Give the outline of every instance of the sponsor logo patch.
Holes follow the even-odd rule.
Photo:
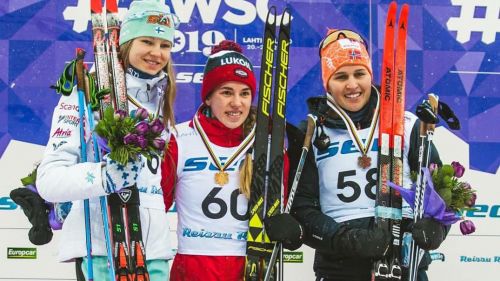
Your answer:
[[[36,259],[37,257],[37,249],[35,248],[14,248],[8,247],[7,250],[7,258],[10,259]]]
[[[171,23],[169,17],[165,15],[161,14],[159,15],[152,15],[148,16],[147,21],[147,23],[152,24],[165,25],[163,26],[171,27]]]
[[[76,126],[79,124],[80,118],[76,116],[72,115],[60,115],[57,123],[66,124],[73,125],[71,126]]]
[[[303,252],[284,252],[283,257],[283,261],[286,263],[303,263]]]
[[[237,69],[233,72],[235,72],[235,76],[236,75],[243,78],[247,78],[248,76],[248,75],[244,70],[240,69]]]
[[[72,130],[68,129],[57,128],[56,130],[51,137],[60,138],[66,138],[71,137],[72,133]]]

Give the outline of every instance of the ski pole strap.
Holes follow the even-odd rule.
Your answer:
[[[445,103],[439,100],[438,105],[438,113],[445,121],[449,127],[453,130],[459,130],[460,128],[460,122],[459,120],[451,108]]]
[[[111,93],[111,89],[107,88],[102,89],[98,90],[96,86],[96,80],[93,74],[88,73],[88,75],[87,75],[89,83],[88,82],[89,88],[89,101],[88,101],[92,109],[92,111],[98,111],[100,107],[101,100],[106,96]]]
[[[76,59],[75,59],[71,61],[64,67],[64,68],[63,72],[59,78],[56,82],[56,85],[51,85],[50,88],[55,89],[57,93],[65,96],[69,96],[71,94],[75,84],[76,68],[75,69]]]

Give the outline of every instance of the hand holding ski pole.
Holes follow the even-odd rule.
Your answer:
[[[303,229],[299,222],[288,213],[283,213],[265,219],[264,221],[266,232],[271,241],[275,241],[282,244],[284,248],[291,250],[295,250],[299,248],[302,244],[302,240],[304,233]]]
[[[140,171],[141,165],[140,161],[131,159],[124,165],[114,160],[107,154],[104,158],[106,164],[103,168],[103,173],[102,177],[103,187],[108,194],[118,192],[125,188],[136,184],[137,177]]]
[[[437,221],[431,218],[423,218],[415,223],[412,229],[412,236],[417,246],[426,251],[430,250],[434,250],[438,248],[445,239],[445,229],[443,225]]]
[[[285,248],[293,249],[299,248],[302,243],[302,239],[304,235],[303,229],[299,223],[292,217],[289,214],[299,182],[304,164],[310,147],[312,137],[314,134],[316,127],[316,117],[310,114],[309,113],[308,118],[306,133],[298,166],[294,178],[287,203],[283,214],[275,216],[283,216],[279,218],[276,218],[275,224],[279,222],[283,223],[288,221],[293,227],[293,232],[286,235],[277,235],[273,238],[273,232],[272,227],[273,221],[273,217],[269,218],[272,221],[266,221],[265,227],[270,239],[284,243]],[[274,265],[277,257],[279,246],[277,243],[273,249],[269,264]],[[266,270],[265,281],[269,280],[273,266],[271,266]],[[289,231],[282,230],[283,234]]]

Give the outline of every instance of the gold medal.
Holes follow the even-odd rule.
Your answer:
[[[371,166],[371,158],[369,157],[365,154],[362,154],[364,155],[358,157],[358,166],[362,168],[363,169],[365,169]]]
[[[220,159],[216,155],[210,144],[208,137],[204,131],[198,119],[198,112],[193,119],[194,126],[196,130],[199,134],[203,143],[208,151],[213,162],[219,171],[215,173],[214,179],[216,184],[221,187],[225,185],[229,182],[229,175],[225,170],[237,161],[241,157],[245,155],[244,152],[252,145],[254,141],[255,131],[255,126],[252,130],[245,138],[241,144],[237,147],[232,155],[225,161],[224,165],[221,164]]]
[[[227,184],[229,180],[229,176],[228,173],[222,170],[215,174],[215,181],[219,186],[223,186]]]

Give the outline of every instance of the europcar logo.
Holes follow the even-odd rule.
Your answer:
[[[7,247],[7,258],[10,259],[36,259],[37,257],[37,249],[35,248],[13,248],[9,247],[8,249]]]
[[[286,263],[303,263],[303,252],[284,252],[283,257],[283,261]]]

